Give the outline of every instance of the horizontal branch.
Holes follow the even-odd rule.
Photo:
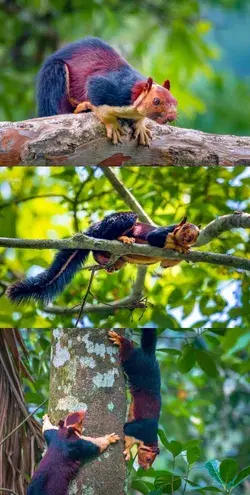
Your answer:
[[[204,262],[233,268],[235,269],[250,270],[250,260],[225,254],[220,254],[196,251],[192,251],[185,255],[169,249],[163,249],[141,244],[132,244],[128,245],[117,241],[112,241],[100,239],[95,239],[84,234],[76,234],[73,237],[61,240],[44,240],[0,238],[0,247],[7,247],[37,249],[85,249],[107,251],[114,255],[119,256],[131,254],[142,255],[150,257],[161,257],[165,259],[184,260],[194,262]]]
[[[148,121],[153,138],[149,148],[137,145],[136,141],[129,136],[125,138],[123,144],[113,145],[107,140],[104,127],[92,113],[75,115],[71,114],[28,120],[21,122],[0,122],[0,165],[39,165],[108,166],[152,165],[157,166],[216,166],[221,165],[225,166],[250,165],[250,137],[244,137],[210,134],[194,130],[179,128],[167,125],[161,126],[152,121]]]

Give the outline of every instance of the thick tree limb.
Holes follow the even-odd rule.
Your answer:
[[[221,165],[225,166],[250,165],[250,137],[241,137],[226,135],[215,135],[187,129],[183,129],[167,125],[161,126],[148,120],[148,123],[153,135],[153,139],[150,148],[138,146],[135,140],[131,140],[129,137],[124,140],[123,144],[114,146],[106,138],[104,127],[92,113],[75,115],[71,114],[23,121],[15,123],[9,122],[0,123],[0,165],[66,165],[81,166],[85,165],[116,166],[144,165],[165,166],[216,166]]]
[[[165,259],[185,260],[195,262],[204,262],[244,270],[250,270],[250,260],[224,254],[219,254],[206,252],[192,251],[187,254],[180,254],[173,250],[156,248],[148,245],[135,244],[129,245],[114,241],[95,239],[84,234],[77,234],[71,238],[60,240],[44,240],[0,238],[0,247],[10,247],[34,249],[73,249],[77,248],[94,250],[107,251],[117,256],[121,256],[127,254],[132,254],[145,255],[151,257],[161,257]]]

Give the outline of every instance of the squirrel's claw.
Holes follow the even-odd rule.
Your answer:
[[[108,435],[107,435],[109,442],[109,443],[113,444],[111,443],[115,443],[120,440],[120,438],[117,434],[113,433]]]
[[[134,128],[134,138],[138,140],[138,142],[140,145],[149,146],[150,139],[152,139],[152,135],[151,132],[142,121],[139,121],[135,123]]]
[[[123,453],[125,457],[125,461],[129,461],[131,457],[130,450],[131,449],[125,449],[123,452]]]
[[[107,123],[105,124],[107,136],[113,143],[114,144],[122,143],[122,135],[126,135],[126,131],[117,123]]]

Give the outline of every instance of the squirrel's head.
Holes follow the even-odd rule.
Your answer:
[[[153,444],[154,445],[147,446],[143,444],[138,447],[138,462],[141,468],[144,469],[149,469],[152,465],[156,457],[160,452],[160,451],[157,445]]]
[[[132,90],[132,103],[140,114],[155,121],[159,124],[164,124],[176,120],[177,116],[177,101],[170,92],[170,81],[166,80],[162,86],[154,83],[152,78],[148,78],[148,81],[140,81],[135,84]]]
[[[193,224],[186,222],[186,216],[182,221],[175,229],[173,233],[175,239],[178,244],[184,247],[189,247],[195,244],[200,232],[200,226],[197,226]]]
[[[69,413],[65,419],[66,420],[60,420],[59,422],[59,426],[62,427],[70,429],[70,431],[77,431],[81,436],[83,429],[83,425],[86,414],[86,412],[82,410],[81,411],[73,412],[74,413]]]

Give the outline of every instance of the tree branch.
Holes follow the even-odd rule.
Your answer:
[[[123,144],[114,146],[107,140],[104,127],[92,113],[75,115],[71,114],[28,120],[21,122],[0,122],[0,165],[44,165],[103,166],[139,165],[170,166],[222,166],[250,165],[250,137],[241,137],[226,135],[217,135],[205,133],[199,131],[179,128],[167,125],[161,126],[151,121],[147,121],[154,137],[149,148],[138,146],[135,140],[128,138],[124,139]]]
[[[140,204],[128,189],[124,185],[118,178],[115,173],[111,168],[107,167],[103,168],[103,172],[113,186],[119,194],[120,196],[128,206],[133,211],[138,214],[141,221],[148,223],[152,225],[156,225],[154,223]]]
[[[147,267],[145,266],[140,266],[138,269],[137,275],[131,294],[128,296],[113,302],[93,304],[85,304],[83,309],[82,314],[93,313],[108,313],[112,314],[118,309],[127,309],[131,311],[137,308],[145,309],[146,305],[146,302],[142,300],[143,296],[144,283]],[[49,305],[41,310],[47,313],[63,315],[72,314],[77,314],[81,308],[80,304],[71,308],[67,308],[54,305]]]
[[[73,237],[61,240],[43,240],[7,238],[0,238],[0,247],[10,247],[34,249],[83,249],[107,251],[114,255],[119,256],[134,254],[166,259],[183,260],[197,262],[203,262],[245,270],[250,270],[250,260],[225,254],[220,254],[196,251],[192,251],[185,255],[170,249],[163,249],[141,244],[124,244],[115,240],[113,241],[92,238],[83,234],[76,234]]]
[[[241,212],[237,213],[235,212],[234,214],[224,215],[216,219],[211,222],[203,229],[202,229],[195,245],[196,247],[206,244],[212,240],[217,237],[223,232],[230,230],[233,228],[250,228],[250,214],[245,213]]]

